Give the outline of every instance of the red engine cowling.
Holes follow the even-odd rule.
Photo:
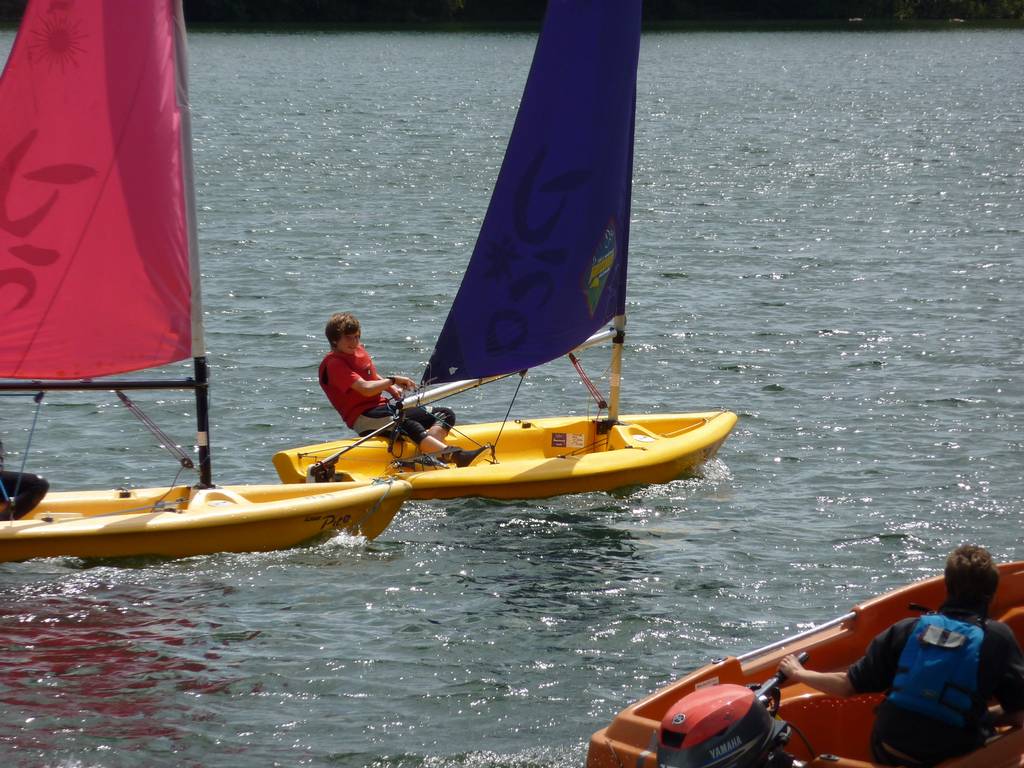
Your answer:
[[[788,741],[789,725],[773,717],[750,689],[739,685],[724,684],[703,688],[687,695],[670,708],[663,719],[659,733],[658,764],[663,768],[755,768],[768,765],[782,765],[785,758],[791,764],[792,758],[775,749]]]

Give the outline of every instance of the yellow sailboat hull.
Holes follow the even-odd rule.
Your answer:
[[[412,489],[407,483],[399,480],[381,483],[335,483],[301,486],[264,485],[230,486],[198,491],[187,486],[123,490],[50,493],[25,519],[0,523],[0,562],[59,556],[94,558],[149,556],[181,557],[219,552],[267,551],[285,548],[342,531],[372,539],[386,528]]]
[[[737,422],[736,414],[724,411],[698,413],[624,416],[606,431],[597,420],[580,417],[566,417],[519,420],[502,425],[496,422],[460,426],[450,437],[450,444],[469,449],[486,444],[497,444],[494,460],[485,452],[469,467],[424,468],[396,465],[396,459],[410,459],[416,450],[407,442],[398,441],[390,451],[386,438],[372,438],[344,453],[335,464],[336,477],[354,480],[390,477],[409,481],[415,499],[440,499],[473,496],[503,499],[536,498],[591,491],[606,491],[626,486],[668,482],[693,471],[713,456]],[[278,452],[272,461],[284,483],[305,483],[310,466],[354,444],[356,440],[342,440]]]

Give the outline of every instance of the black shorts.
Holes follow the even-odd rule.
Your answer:
[[[455,424],[455,414],[446,407],[428,408],[418,406],[403,409],[403,417],[398,426],[398,433],[406,436],[417,445],[427,436],[427,429],[441,422],[449,431]],[[390,408],[384,404],[368,410],[358,417],[353,427],[360,436],[364,436],[385,425],[391,421],[392,415]],[[392,430],[388,429],[379,434],[390,435]]]

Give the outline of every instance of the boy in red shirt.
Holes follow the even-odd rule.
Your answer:
[[[415,389],[415,383],[407,377],[396,375],[381,378],[371,358],[361,343],[361,327],[357,318],[349,313],[336,313],[329,318],[324,332],[332,350],[324,357],[319,369],[319,382],[329,400],[349,427],[362,437],[394,421],[385,394],[400,400],[403,391]],[[447,408],[426,409],[418,406],[403,410],[403,419],[398,426],[398,431],[413,440],[422,454],[445,453],[460,467],[468,466],[487,446],[470,451],[448,447],[445,440],[455,422],[454,412]],[[439,464],[435,457],[431,457],[429,464]]]

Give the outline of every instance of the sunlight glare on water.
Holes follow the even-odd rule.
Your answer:
[[[375,542],[346,538],[283,552],[105,563],[58,559],[0,566],[0,749],[11,766],[301,765],[486,768],[582,765],[589,736],[629,703],[712,657],[744,652],[843,613],[859,600],[938,571],[952,545],[978,540],[1002,559],[1019,557],[1024,484],[1021,220],[1024,206],[1020,32],[959,29],[933,32],[645,33],[640,63],[624,411],[734,409],[741,421],[702,476],[651,487],[526,502],[410,502]],[[469,257],[512,124],[536,39],[531,34],[195,33],[191,37],[191,77],[207,339],[212,370],[214,475],[223,483],[275,482],[274,451],[346,434],[315,381],[325,318],[349,308],[363,319],[365,343],[383,368],[419,377]],[[27,462],[60,489],[169,484],[178,469],[107,392],[47,396]],[[593,412],[569,364],[557,362],[530,373],[511,418]],[[139,395],[146,411],[187,448],[194,422],[188,396]],[[515,387],[505,381],[454,402],[464,421],[501,419]],[[20,462],[32,420],[31,401],[0,400],[8,462]],[[585,354],[586,369],[606,388],[607,351]]]

